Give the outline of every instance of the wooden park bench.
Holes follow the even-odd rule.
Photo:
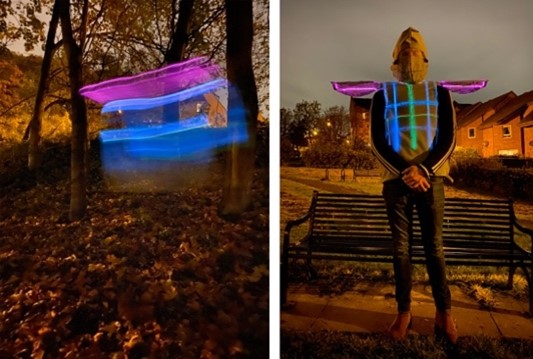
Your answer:
[[[314,273],[311,264],[311,259],[392,263],[392,239],[383,197],[374,195],[344,194],[321,193],[314,191],[309,212],[302,217],[288,222],[285,228],[283,241],[281,275],[281,300],[284,305],[287,299],[288,275],[289,258],[305,259],[310,273]],[[529,312],[533,315],[533,257],[532,252],[521,247],[515,240],[515,229],[528,235],[533,243],[533,231],[519,224],[514,213],[512,200],[488,200],[453,198],[446,198],[443,236],[446,265],[486,266],[509,267],[508,287],[512,289],[514,273],[517,267],[523,270],[528,284],[529,292]],[[410,231],[410,248],[412,263],[421,265],[425,262],[423,248],[420,237],[420,230],[415,209],[413,225]],[[307,234],[298,241],[291,241],[290,235],[293,228],[306,222],[310,224]]]

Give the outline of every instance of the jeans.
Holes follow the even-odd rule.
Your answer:
[[[444,211],[444,185],[442,177],[432,177],[430,181],[432,187],[426,192],[416,192],[412,190],[400,179],[385,182],[383,186],[383,195],[386,205],[393,238],[393,262],[396,291],[395,296],[399,312],[406,312],[410,310],[412,282],[412,267],[409,252],[409,226],[412,216],[414,206],[416,206],[420,221],[422,238],[426,261],[426,266],[436,307],[440,311],[449,310],[451,306],[451,297],[446,278],[442,236],[442,230]]]

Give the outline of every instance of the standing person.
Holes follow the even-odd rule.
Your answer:
[[[392,74],[399,81],[383,83],[381,89],[373,96],[371,110],[371,147],[383,167],[383,194],[386,205],[393,238],[393,263],[395,278],[395,295],[398,313],[388,332],[393,339],[404,339],[411,325],[412,315],[410,310],[412,281],[412,268],[409,253],[409,229],[413,207],[416,206],[420,221],[426,264],[436,309],[435,322],[435,334],[455,344],[459,335],[451,314],[451,297],[446,277],[442,237],[444,206],[444,180],[449,178],[449,158],[455,148],[455,113],[449,91],[433,82],[424,80],[428,69],[427,50],[420,32],[410,27],[401,34],[393,51]]]

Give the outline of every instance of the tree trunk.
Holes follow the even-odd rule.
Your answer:
[[[227,47],[226,56],[229,93],[228,98],[228,127],[233,128],[245,127],[248,137],[247,142],[234,142],[228,154],[226,169],[225,183],[220,214],[225,217],[238,217],[248,208],[251,202],[251,192],[254,169],[255,151],[257,129],[258,99],[252,64],[253,22],[253,11],[252,0],[226,0],[226,13]]]
[[[68,64],[71,100],[71,120],[72,124],[71,145],[71,191],[69,216],[70,220],[79,220],[84,216],[87,205],[87,197],[86,193],[87,183],[87,116],[85,100],[78,92],[82,86],[82,47],[77,44],[73,36],[72,26],[70,16],[70,5],[69,0],[57,0],[60,4],[60,18],[65,50]]]
[[[192,11],[194,3],[194,0],[179,0],[179,14],[178,21],[171,35],[170,47],[165,54],[165,61],[168,65],[182,61],[184,57],[186,45],[188,41],[188,31],[192,16]],[[171,103],[163,106],[163,114],[165,122],[176,122],[180,120],[180,107],[179,103]]]
[[[190,23],[192,18],[193,10],[194,0],[179,0],[179,15],[177,24],[171,36],[170,47],[165,55],[165,62],[168,64],[176,63],[182,61],[185,53],[185,48],[188,41],[188,32]]]
[[[48,90],[49,80],[49,74],[53,58],[56,48],[55,39],[57,27],[59,19],[58,6],[57,0],[54,4],[50,21],[40,73],[40,77],[31,120],[28,126],[29,145],[28,154],[28,168],[33,171],[39,167],[41,160],[40,146],[41,138],[40,134],[41,130],[44,98]]]

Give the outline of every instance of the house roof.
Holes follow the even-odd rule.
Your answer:
[[[454,108],[459,112],[461,112],[466,109],[470,108],[473,105],[471,104],[466,104],[460,103],[454,100],[453,103]]]
[[[529,102],[533,101],[533,91],[529,91],[524,93],[519,96],[513,98],[506,102],[504,106],[497,110],[495,114],[492,116],[479,127],[481,129],[485,129],[499,124],[503,124],[511,120],[517,116],[523,113],[528,107]]]
[[[528,115],[521,120],[519,126],[522,127],[533,127],[533,112],[530,112]],[[533,106],[533,103],[528,103],[528,106]]]
[[[468,115],[472,113],[482,105],[481,101],[471,105],[457,112],[457,121],[459,125],[460,128],[468,117]]]
[[[478,103],[479,105],[464,114],[460,114],[457,120],[459,128],[463,127],[471,123],[479,118],[483,116],[492,109],[497,110],[501,108],[511,99],[516,98],[516,94],[511,91],[483,103]],[[494,115],[488,118],[491,119]]]

